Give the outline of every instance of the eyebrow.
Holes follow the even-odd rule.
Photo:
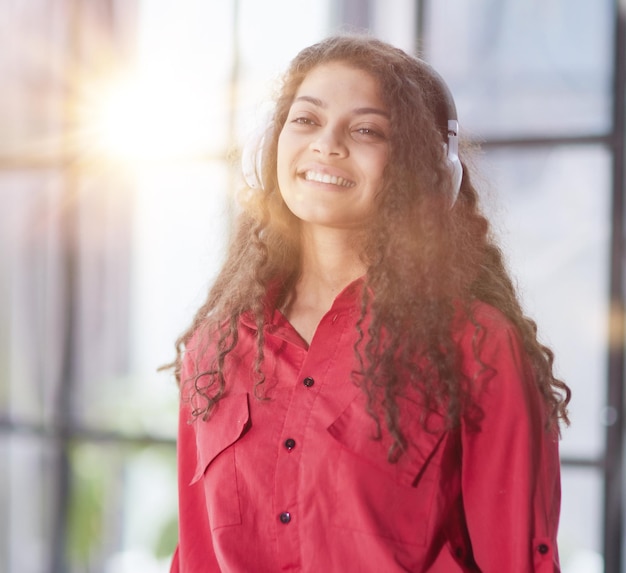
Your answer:
[[[351,111],[355,114],[360,115],[373,114],[381,116],[385,118],[389,119],[389,114],[385,111],[381,109],[373,107],[360,107],[362,108],[357,108]],[[302,95],[295,98],[294,103],[302,101],[310,103],[314,105],[323,109],[327,108],[327,104],[318,98],[312,97],[313,96]]]

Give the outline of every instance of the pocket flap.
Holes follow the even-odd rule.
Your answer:
[[[197,464],[195,473],[190,483],[192,484],[199,480],[213,460],[223,451],[237,441],[245,432],[249,423],[249,410],[248,393],[224,396],[216,405],[214,410],[207,421],[198,420],[194,421],[197,451]]]
[[[408,443],[407,448],[396,464],[390,464],[387,460],[389,449],[394,441],[385,426],[384,419],[381,415],[381,439],[375,440],[376,424],[366,410],[365,400],[359,395],[326,430],[345,448],[362,458],[395,475],[397,480],[406,485],[415,485],[425,464],[431,460],[436,449],[445,434],[443,420],[438,414],[433,413],[430,419],[429,430],[425,430],[420,423],[420,409],[414,404],[402,404],[401,411],[402,428]]]

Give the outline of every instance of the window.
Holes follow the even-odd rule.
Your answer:
[[[342,27],[361,27],[407,50],[418,49],[448,80],[456,99],[463,134],[484,143],[479,167],[488,182],[485,195],[529,312],[539,323],[541,338],[556,351],[558,373],[573,387],[572,426],[563,436],[563,508],[559,543],[564,573],[621,572],[623,338],[622,323],[624,118],[623,23],[614,2],[574,0],[546,2],[510,0],[389,1],[235,0],[221,2],[148,0],[34,0],[26,4],[0,0],[5,16],[0,25],[4,48],[0,53],[0,193],[4,207],[0,212],[0,445],[1,456],[0,569],[9,573],[166,571],[176,539],[176,488],[175,443],[177,396],[171,374],[155,371],[173,357],[173,339],[187,326],[221,260],[239,174],[232,160],[263,117],[277,77],[297,50]]]

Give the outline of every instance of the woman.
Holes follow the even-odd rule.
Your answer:
[[[371,37],[334,37],[301,51],[289,67],[260,153],[258,183],[246,191],[227,259],[203,306],[178,342],[176,373],[182,390],[179,437],[180,535],[172,572],[442,572],[558,572],[556,538],[560,498],[558,446],[559,422],[567,423],[568,387],[552,375],[553,353],[537,341],[535,324],[524,316],[502,258],[477,205],[477,193],[456,155],[456,110],[443,81],[425,63]]]

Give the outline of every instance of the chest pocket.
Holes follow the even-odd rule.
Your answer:
[[[197,465],[191,484],[202,482],[204,488],[208,517],[212,529],[241,524],[241,511],[237,479],[237,474],[234,444],[244,435],[249,425],[249,406],[247,394],[237,394],[224,397],[218,403],[207,422],[199,420],[194,422],[195,426],[197,451]]]
[[[374,440],[375,424],[366,411],[364,401],[356,398],[328,428],[328,432],[341,446],[335,482],[334,526],[375,535],[408,544],[421,545],[425,544],[429,523],[437,502],[436,498],[443,487],[441,465],[442,444],[447,433],[443,429],[427,431],[420,426],[418,412],[403,411],[403,425],[409,444],[407,449],[396,463],[391,463],[386,459],[391,440],[389,434],[384,432],[381,440]]]

